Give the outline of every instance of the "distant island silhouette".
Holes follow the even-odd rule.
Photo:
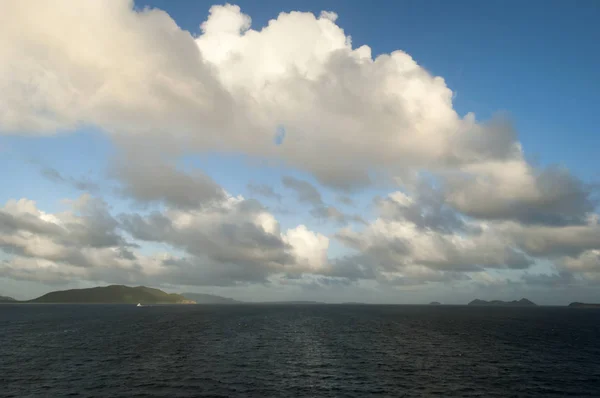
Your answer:
[[[0,296],[0,303],[7,303],[16,302],[16,300],[14,298],[6,296]]]
[[[243,302],[229,298],[224,297],[216,295],[200,293],[181,293],[180,295],[189,300],[193,301],[197,304],[242,304]]]
[[[181,295],[177,294],[170,294],[158,289],[150,288],[144,286],[132,287],[121,285],[112,285],[104,287],[99,287],[83,289],[76,289],[51,292],[27,302],[32,303],[49,303],[64,304],[68,303],[79,304],[135,304],[139,303],[144,304],[196,304],[193,300],[188,299]]]
[[[600,304],[594,303],[587,303],[577,302],[573,302],[569,304],[568,307],[577,308],[600,308]]]
[[[243,301],[211,294],[201,293],[168,293],[159,289],[142,286],[133,287],[122,285],[111,285],[107,286],[81,289],[74,289],[50,292],[32,300],[19,300],[6,296],[0,296],[0,303],[5,304],[36,303],[59,304],[149,304],[186,304],[213,305],[217,304],[230,305],[324,305],[328,303],[316,301],[289,300],[253,302]],[[509,301],[495,300],[488,301],[479,299],[474,299],[466,305],[470,306],[496,306],[529,307],[538,305],[526,298],[521,299]],[[593,303],[571,302],[567,307],[574,308],[600,308],[600,303]],[[367,304],[359,302],[343,302],[336,305],[350,305]],[[442,306],[442,302],[432,301],[427,306]]]
[[[488,301],[476,299],[468,303],[468,305],[473,306],[536,306],[536,304],[526,298],[522,298],[521,300],[506,301],[496,300]]]

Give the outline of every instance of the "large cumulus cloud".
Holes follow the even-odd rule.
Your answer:
[[[321,182],[344,189],[369,182],[369,169],[467,164],[484,159],[504,159],[514,151],[514,134],[510,127],[478,124],[472,115],[462,118],[452,108],[452,93],[441,77],[432,76],[401,50],[372,59],[370,47],[353,48],[351,40],[337,24],[335,13],[282,13],[260,31],[250,29],[250,18],[234,5],[213,6],[198,38],[180,29],[167,13],[156,9],[135,11],[131,1],[83,2],[60,0],[52,3],[3,1],[0,34],[0,131],[53,134],[85,124],[96,125],[114,135],[127,135],[195,150],[221,149],[279,158],[315,174]],[[272,138],[281,125],[286,131],[285,140],[277,147]]]
[[[30,200],[9,201],[0,212],[0,247],[12,256],[1,264],[2,275],[51,281],[72,278],[135,280],[218,285],[267,281],[273,276],[311,274],[324,284],[368,279],[394,285],[488,279],[487,270],[524,270],[538,260],[552,261],[562,282],[597,275],[600,242],[593,188],[560,167],[537,168],[530,164],[511,124],[503,117],[480,123],[473,114],[459,115],[452,106],[453,94],[442,77],[432,75],[402,50],[373,57],[368,46],[357,47],[337,23],[336,13],[281,13],[260,30],[252,29],[251,19],[235,5],[212,6],[197,38],[179,27],[166,12],[156,9],[135,9],[131,0],[97,1],[58,0],[51,2],[0,0],[0,134],[60,134],[90,125],[109,135],[119,150],[110,167],[110,176],[119,183],[119,194],[151,209],[144,213],[113,214],[108,204],[87,194],[71,203],[68,212],[45,214]],[[334,235],[351,253],[328,258],[329,238],[300,224],[282,231],[276,218],[257,201],[232,195],[199,169],[187,173],[178,167],[178,156],[208,151],[230,152],[277,160],[312,176],[322,186],[351,203],[351,193],[374,182],[374,176],[384,174],[387,181],[397,181],[396,192],[375,200],[376,218],[368,222],[326,203],[317,186],[295,177],[283,177],[283,186],[309,207],[311,216],[343,224],[357,222],[364,225],[343,228]],[[47,168],[46,177],[87,191],[93,187]],[[249,191],[279,200],[281,194],[266,186],[252,185]],[[137,245],[166,245],[168,252],[149,254]],[[432,176],[433,182],[423,183],[422,172]]]

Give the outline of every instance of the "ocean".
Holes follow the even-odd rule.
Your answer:
[[[600,397],[600,310],[551,307],[521,308],[517,307],[327,305],[184,305],[136,307],[132,305],[0,305],[0,397],[65,396],[102,397],[140,396],[287,397]]]

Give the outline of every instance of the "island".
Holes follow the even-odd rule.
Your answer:
[[[280,305],[322,305],[327,303],[315,301],[273,301],[271,302],[260,302],[256,304]]]
[[[575,308],[600,308],[600,304],[590,303],[573,302],[569,304],[568,307]]]
[[[476,299],[468,303],[469,306],[523,306],[525,307],[536,306],[536,304],[526,298],[522,298],[521,300],[506,301],[496,300],[488,301]]]
[[[241,304],[244,302],[239,301],[229,298],[210,294],[198,293],[181,293],[181,296],[189,300],[193,301],[197,304]]]
[[[135,304],[139,303],[144,304],[196,304],[193,300],[188,299],[181,295],[177,294],[170,294],[158,289],[150,288],[144,286],[132,287],[121,285],[110,285],[110,286],[81,289],[76,289],[51,292],[32,300],[27,303],[86,304]]]
[[[440,302],[434,301],[432,302],[430,302],[429,305],[435,305],[437,306],[442,305]]]
[[[12,303],[17,301],[14,298],[5,296],[0,296],[0,303]]]

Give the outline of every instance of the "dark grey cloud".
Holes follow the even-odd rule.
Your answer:
[[[65,223],[65,227],[69,232],[68,236],[70,240],[80,246],[100,248],[122,246],[127,244],[118,232],[119,223],[111,214],[107,203],[101,199],[95,198],[89,198],[84,204],[79,207],[79,222],[69,222]]]
[[[142,153],[137,155],[129,156],[121,156],[116,159],[110,174],[122,183],[122,194],[141,203],[150,203],[161,202],[170,206],[183,209],[193,209],[219,202],[225,199],[225,191],[210,177],[198,170],[190,174],[176,168],[176,166],[160,157]]]
[[[90,192],[97,192],[99,188],[97,184],[93,182],[86,179],[78,179],[71,177],[64,176],[57,170],[50,167],[42,168],[41,173],[47,179],[56,183],[68,185],[73,187],[78,190]]]
[[[473,163],[491,160],[503,160],[511,158],[518,150],[516,143],[518,143],[517,134],[513,123],[508,114],[504,113],[495,113],[487,123],[479,125],[473,125],[469,131],[464,134],[454,134],[449,142],[450,145],[447,152],[438,161],[444,162],[446,166],[455,166],[466,163],[473,162]]]
[[[493,231],[485,231],[476,224],[464,220],[462,216],[447,204],[443,192],[429,183],[422,181],[413,186],[414,194],[409,196],[401,192],[392,193],[388,197],[375,199],[379,218],[362,231],[344,229],[337,232],[334,237],[344,245],[357,251],[360,255],[360,261],[373,269],[394,274],[423,267],[429,270],[425,277],[431,277],[432,273],[439,276],[438,272],[458,273],[479,272],[489,268],[504,269],[527,269],[535,261],[512,241]],[[402,274],[401,279],[406,282],[412,279]],[[424,276],[420,275],[414,280],[421,280]]]
[[[555,288],[568,286],[579,283],[572,272],[561,271],[553,274],[533,274],[527,273],[522,276],[523,282],[531,286],[536,286],[548,288]]]
[[[8,234],[13,234],[21,230],[31,232],[35,234],[52,235],[63,235],[67,233],[63,228],[55,224],[43,221],[38,217],[29,213],[24,213],[12,214],[5,210],[0,210],[0,232]]]
[[[350,206],[354,206],[354,202],[352,198],[350,196],[344,195],[339,195],[337,198],[338,201],[345,205]]]
[[[376,274],[375,269],[367,255],[361,254],[355,255],[348,255],[331,260],[331,270],[326,274],[329,276],[341,278],[345,278],[352,281],[365,280],[371,280],[376,278]]]
[[[0,249],[12,257],[17,256],[25,258],[40,260],[46,260],[60,264],[68,264],[75,267],[90,268],[97,266],[97,264],[94,264],[89,257],[83,254],[83,248],[71,246],[62,246],[59,251],[33,251],[30,245],[26,246],[18,244],[4,242],[0,237]]]
[[[10,255],[10,260],[2,264],[2,274],[14,279],[53,283],[65,278],[116,283],[140,283],[144,282],[232,286],[251,283],[268,283],[268,277],[275,273],[292,272],[300,274],[311,267],[311,251],[304,246],[304,240],[313,238],[310,232],[293,234],[292,239],[280,232],[278,223],[257,200],[251,199],[230,198],[213,206],[192,210],[168,208],[162,212],[154,211],[145,215],[134,213],[113,217],[106,202],[87,195],[71,202],[72,210],[54,215],[39,212],[32,201],[13,201],[0,211],[0,249]],[[168,252],[184,253],[175,258],[172,254],[143,255],[131,249],[139,246],[128,241],[124,236],[130,236],[135,240],[159,243]]]
[[[564,169],[556,167],[552,167],[537,171],[531,171],[536,173],[531,186],[515,188],[510,186],[505,187],[500,183],[494,186],[482,176],[464,175],[453,175],[445,179],[445,195],[451,198],[450,203],[459,211],[474,218],[490,220],[513,220],[520,223],[559,226],[584,224],[589,213],[593,213],[598,203],[596,195],[598,190],[596,185],[588,184],[577,178]],[[520,191],[526,189],[531,191],[526,194]]]
[[[91,247],[98,248],[125,245],[127,244],[117,231],[119,224],[117,220],[112,217],[105,202],[99,199],[90,198],[85,200],[78,208],[79,215],[76,219],[71,217],[65,218],[58,224],[43,219],[38,215],[16,209],[0,209],[0,232],[14,234],[23,231],[47,237],[63,245],[70,245],[78,247]]]
[[[563,256],[577,256],[583,252],[594,249],[600,249],[600,225],[578,225],[557,227],[555,226],[542,226],[536,225],[530,226],[518,224],[511,224],[503,229],[503,233],[510,239],[523,251],[534,257],[540,257],[555,258]]]
[[[353,222],[362,224],[366,224],[366,221],[361,217],[357,215],[350,215],[342,212],[335,207],[321,204],[316,206],[311,209],[310,213],[314,218],[325,220],[332,221],[338,224],[343,225]]]
[[[600,250],[589,250],[581,253],[577,256],[566,256],[559,259],[556,263],[558,268],[572,272],[584,273],[588,275],[596,275],[595,277],[600,283]]]
[[[426,283],[440,283],[462,281],[470,280],[470,277],[464,272],[456,270],[432,270],[425,272],[414,272],[414,270],[405,270],[404,275],[384,273],[387,272],[397,270],[387,264],[385,258],[379,256],[375,253],[369,252],[341,257],[332,261],[332,269],[325,275],[350,282],[362,280],[375,280],[383,286],[411,286],[422,285]]]
[[[104,201],[86,196],[76,201],[75,208],[76,214],[64,216],[56,223],[45,220],[39,215],[30,212],[35,210],[30,203],[17,202],[13,205],[0,210],[0,248],[5,252],[11,255],[43,259],[56,262],[62,262],[81,267],[94,267],[93,261],[82,252],[87,249],[114,249],[119,251],[125,256],[133,254],[126,248],[134,246],[119,234],[119,223],[110,213],[107,205]]]
[[[9,278],[13,280],[24,281],[32,281],[42,283],[47,286],[58,286],[65,285],[72,281],[76,276],[66,270],[57,267],[57,268],[51,270],[36,268],[26,268],[19,266],[15,266],[12,260],[2,260],[0,263],[0,277]]]
[[[298,179],[294,177],[290,176],[282,176],[282,182],[284,186],[295,191],[297,196],[298,201],[302,203],[306,203],[315,206],[323,205],[323,201],[320,192],[310,183],[306,181]]]
[[[340,231],[335,236],[341,243],[356,250],[361,253],[361,261],[371,267],[388,272],[400,271],[412,265],[424,266],[432,270],[462,272],[478,272],[487,268],[510,269],[526,269],[534,263],[533,259],[516,248],[482,237],[475,237],[473,242],[465,246],[446,235],[429,233],[424,237],[419,237],[371,236],[367,233],[350,233],[346,231]],[[422,245],[426,245],[427,249],[423,250]]]
[[[325,204],[320,193],[316,187],[309,182],[289,176],[284,176],[282,179],[284,186],[295,191],[298,201],[313,206],[309,213],[314,217],[323,220],[332,221],[338,224],[344,225],[350,222],[365,223],[365,221],[359,215],[349,215],[342,212],[338,209],[336,207]]]
[[[253,264],[267,267],[272,263],[280,265],[293,264],[295,260],[290,251],[290,246],[282,240],[281,235],[268,232],[252,220],[255,215],[252,211],[258,211],[256,203],[252,202],[248,204],[244,201],[229,213],[212,210],[210,214],[190,215],[192,219],[188,225],[178,226],[166,215],[156,212],[144,217],[137,214],[124,214],[120,216],[122,228],[135,238],[142,240],[166,243],[184,251],[192,256],[205,257],[216,263],[230,263]],[[208,217],[209,221],[204,221],[204,217]]]
[[[155,211],[144,217],[139,214],[123,214],[119,216],[122,228],[135,238],[144,241],[151,241],[160,242],[167,236],[172,233],[172,223],[170,219],[160,212]]]
[[[245,199],[240,202],[236,203],[235,211],[240,213],[242,215],[246,216],[250,216],[258,214],[266,210],[266,208],[262,203],[255,199],[249,198],[250,199]],[[213,207],[213,211],[221,211],[227,213],[231,212],[231,208],[221,207]]]
[[[36,210],[30,202],[17,203],[0,213],[0,220],[8,220],[0,224],[0,249],[8,253],[11,258],[0,265],[0,276],[51,284],[74,279],[81,279],[111,283],[167,283],[221,286],[231,286],[250,283],[267,283],[270,275],[297,264],[291,246],[282,239],[277,226],[272,224],[260,203],[254,200],[237,201],[221,204],[221,208],[209,208],[194,212],[171,210],[161,213],[156,211],[144,216],[135,213],[122,215],[116,220],[104,201],[85,196],[73,202],[73,212],[60,217],[57,224],[43,219],[43,215],[26,212]],[[140,241],[152,241],[181,250],[186,254],[178,258],[168,254],[165,258],[140,255],[129,248],[133,246],[120,235],[123,230]],[[55,266],[40,268],[37,261],[47,261]],[[13,239],[11,234],[17,234],[20,239]],[[262,223],[266,223],[268,232]]]
[[[526,269],[533,265],[534,260],[518,250],[512,247],[499,245],[500,246],[487,245],[483,242],[479,245],[468,249],[464,249],[454,244],[447,240],[440,239],[437,248],[440,252],[441,256],[431,259],[423,259],[418,262],[435,269],[444,269],[467,272],[470,271],[479,271],[488,268]]]
[[[470,229],[459,214],[452,207],[448,205],[442,191],[433,187],[429,182],[421,181],[416,186],[413,192],[409,203],[402,203],[395,200],[391,197],[379,198],[375,198],[375,203],[381,216],[387,220],[400,221],[406,221],[411,223],[423,230],[432,230],[440,233],[469,232]]]
[[[359,191],[373,184],[373,182],[367,170],[367,167],[355,164],[350,162],[340,167],[332,168],[328,156],[321,159],[314,158],[305,166],[315,177],[321,184],[341,192],[348,193]]]
[[[263,184],[248,184],[247,187],[248,191],[253,194],[262,196],[263,197],[277,200],[281,202],[282,196],[276,192],[271,186]]]

